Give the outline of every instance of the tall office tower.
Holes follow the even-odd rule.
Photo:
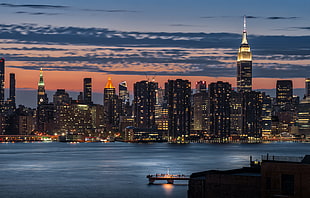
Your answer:
[[[233,91],[231,92],[230,101],[230,136],[233,138],[237,138],[241,136],[242,135],[243,115],[243,94],[239,92]]]
[[[262,136],[265,137],[269,137],[271,135],[272,121],[272,101],[270,96],[265,94],[265,92],[263,92],[262,95],[262,124],[261,122],[262,130]]]
[[[118,97],[116,94],[115,87],[113,86],[111,78],[109,76],[108,81],[104,89],[104,102],[103,100],[104,106],[104,110],[106,118],[106,127],[108,131],[114,132],[118,130],[119,116],[119,102]]]
[[[2,58],[0,60],[0,104],[2,108],[3,106],[5,101],[4,100],[5,96],[4,95],[4,88],[5,72],[5,60],[6,59]]]
[[[292,104],[293,94],[293,84],[291,80],[277,80],[276,89],[276,99],[277,105],[281,106],[285,106],[290,105]]]
[[[120,83],[119,84],[119,97],[125,105],[128,101],[129,103],[129,92],[127,88],[127,83],[128,82],[124,81]]]
[[[156,93],[156,91],[158,88],[158,84],[157,82],[145,81],[139,81],[141,82],[136,82],[134,85],[134,107],[135,125],[136,127],[144,129],[156,129],[155,118]]]
[[[306,91],[305,95],[306,97],[310,97],[310,78],[306,78],[305,81],[305,87]]]
[[[15,75],[14,73],[10,73],[10,81],[9,96],[8,102],[9,104],[9,108],[11,109],[15,109],[16,107],[16,84]]]
[[[248,92],[252,90],[252,54],[247,39],[246,21],[246,17],[244,17],[244,28],[242,38],[242,42],[238,52],[237,65],[237,91],[240,92]]]
[[[45,85],[43,77],[43,70],[41,67],[40,72],[40,79],[38,83],[38,88],[37,103],[38,106],[42,104],[48,104],[48,98],[46,93],[45,92]]]
[[[230,104],[231,86],[232,85],[227,82],[217,81],[219,82],[209,84],[208,92],[209,94],[209,132],[211,137],[217,139],[222,142],[223,141],[227,141],[227,139],[230,135]]]
[[[207,123],[208,113],[207,109],[208,105],[208,98],[206,81],[199,81],[197,82],[196,83],[196,92],[193,96],[193,111],[192,115],[193,121],[193,125],[192,129],[198,131],[207,130]]]
[[[127,116],[132,115],[131,111],[130,110],[131,108],[130,103],[129,92],[127,88],[127,83],[128,82],[124,81],[120,83],[119,84],[119,98],[121,101],[121,115]]]
[[[92,104],[92,79],[90,78],[84,78],[84,87],[83,85],[84,90],[83,94],[84,98],[84,103],[87,104]]]
[[[252,140],[256,141],[257,138],[261,138],[261,125],[262,105],[262,96],[260,92],[252,91],[251,92],[247,92],[243,93],[243,124],[242,135],[243,137],[247,137],[249,141],[253,141]]]
[[[298,133],[301,135],[305,135],[303,136],[309,137],[310,135],[310,97],[306,97],[299,103],[298,107],[298,111],[296,124],[298,125]]]
[[[207,86],[206,81],[200,81],[196,82],[196,91],[197,93],[206,92],[207,90]]]
[[[177,79],[175,80],[169,80],[165,85],[165,93],[167,99],[168,111],[168,135],[170,141],[182,141],[180,142],[186,141],[189,139],[191,124],[191,83],[187,80]]]

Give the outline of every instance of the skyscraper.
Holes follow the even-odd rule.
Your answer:
[[[5,72],[5,60],[6,59],[2,58],[0,60],[0,104],[2,108],[4,104],[4,97],[5,99],[4,92],[4,88]]]
[[[107,131],[116,131],[118,130],[119,116],[119,102],[118,97],[116,94],[115,87],[113,86],[111,78],[109,76],[108,81],[104,89],[104,110],[106,118],[106,127]]]
[[[38,83],[38,88],[37,103],[38,106],[42,104],[48,104],[48,98],[46,93],[45,92],[45,85],[43,77],[43,70],[41,67],[40,72],[40,79]]]
[[[198,81],[200,82],[196,82],[196,92],[193,96],[193,111],[192,115],[193,123],[193,127],[192,129],[197,131],[206,130],[207,128],[207,123],[208,113],[207,109],[208,105],[208,97],[206,81]]]
[[[305,95],[306,97],[310,97],[310,78],[306,78],[305,81],[305,90],[306,88],[305,92],[306,91]]]
[[[132,115],[132,111],[130,103],[129,92],[127,88],[127,83],[128,82],[124,81],[120,83],[119,84],[119,98],[121,102],[121,115],[125,116],[129,116]]]
[[[83,85],[84,90],[83,94],[84,98],[84,103],[87,104],[91,104],[92,102],[92,79],[90,78],[84,78],[84,87]]]
[[[191,83],[187,80],[177,79],[175,80],[169,80],[165,85],[165,89],[168,107],[168,135],[171,141],[181,141],[181,142],[189,140],[191,121]]]
[[[207,88],[207,86],[206,81],[199,81],[197,82],[196,83],[196,92],[201,93],[202,92],[206,92]]]
[[[244,28],[242,38],[242,42],[238,52],[237,65],[237,91],[240,92],[248,92],[252,90],[252,54],[247,39],[246,21],[246,17],[244,15]]]
[[[127,83],[128,82],[124,81],[120,83],[119,84],[119,97],[122,101],[122,103],[127,104],[125,103],[129,102],[129,93],[127,87]]]
[[[10,82],[9,97],[10,108],[11,108],[15,109],[16,107],[16,101],[15,103],[16,99],[15,101],[16,97],[16,91],[15,93],[16,87],[15,75],[14,73],[10,73]]]
[[[232,85],[227,82],[217,81],[219,82],[209,84],[209,89],[208,87],[209,93],[209,109],[208,107],[209,113],[209,132],[211,137],[214,138],[218,138],[220,142],[221,141],[227,141],[227,139],[230,135],[230,104],[231,90],[231,86]]]
[[[286,106],[292,104],[293,94],[293,84],[291,80],[277,80],[276,89],[276,101],[279,106]]]
[[[135,121],[136,127],[144,129],[156,129],[155,118],[156,93],[156,92],[158,88],[158,84],[157,82],[147,81],[139,81],[141,82],[136,82],[134,85],[134,109]]]

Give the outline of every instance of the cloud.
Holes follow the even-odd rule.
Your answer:
[[[310,30],[310,26],[306,27],[293,27],[296,29],[309,30]]]
[[[22,11],[18,11],[14,13],[18,14],[22,14],[37,15],[59,15],[59,13],[51,13],[37,12],[30,12]]]
[[[102,12],[113,13],[134,13],[139,11],[130,10],[116,9],[82,9],[82,11],[98,12]]]
[[[29,50],[42,51],[67,51],[67,49],[55,48],[38,47],[33,47],[29,48],[27,47],[24,47],[20,48],[1,48],[4,50],[16,50],[25,51]]]
[[[297,19],[300,17],[284,17],[278,16],[274,16],[272,17],[266,17],[266,19],[273,20],[286,20]]]
[[[170,24],[170,26],[179,27],[192,27],[195,25],[183,24]]]
[[[262,18],[257,16],[253,16],[249,15],[251,16],[247,16],[245,17],[249,19],[253,19]]]
[[[64,27],[42,26],[31,24],[8,25],[0,24],[0,35],[2,46],[1,53],[6,59],[9,67],[21,68],[28,70],[37,69],[42,66],[48,70],[61,71],[75,71],[80,70],[92,72],[102,72],[114,74],[142,75],[146,72],[156,72],[160,75],[178,75],[224,77],[234,77],[236,72],[236,59],[237,51],[241,41],[241,35],[229,33],[203,33],[137,32],[116,31],[103,28]],[[253,77],[274,77],[281,78],[310,76],[310,50],[308,44],[310,40],[310,36],[276,36],[250,35],[249,40],[253,54]]]
[[[57,8],[57,9],[61,8],[62,9],[69,8],[69,6],[55,5],[36,4],[18,4],[4,3],[0,3],[0,6],[6,7],[19,8],[25,8],[42,9],[53,9]]]

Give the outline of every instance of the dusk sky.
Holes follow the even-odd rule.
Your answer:
[[[215,1],[199,0],[189,1],[177,0],[90,0],[86,1],[78,0],[42,0],[32,1],[24,0],[22,1],[0,1],[0,30],[1,54],[6,60],[6,88],[8,84],[8,76],[10,72],[16,73],[17,87],[21,89],[36,89],[39,78],[39,68],[43,66],[46,85],[46,89],[54,92],[58,88],[62,88],[72,91],[81,91],[83,77],[93,77],[93,91],[102,93],[108,77],[112,77],[112,81],[115,85],[126,79],[131,89],[134,82],[154,77],[161,85],[169,79],[179,78],[188,79],[193,82],[206,79],[208,83],[220,80],[228,81],[236,87],[236,59],[237,51],[241,42],[241,35],[243,27],[243,15],[247,15],[247,22],[248,38],[253,54],[253,89],[274,89],[276,79],[293,79],[295,88],[304,88],[304,77],[310,77],[310,11],[310,1],[306,0],[274,0],[246,1],[242,0],[230,1],[219,0]]]

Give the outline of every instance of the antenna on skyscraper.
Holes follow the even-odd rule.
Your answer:
[[[244,15],[244,27],[243,32],[246,32],[246,15]]]

